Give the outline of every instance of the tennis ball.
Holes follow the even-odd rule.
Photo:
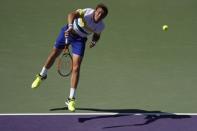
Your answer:
[[[168,29],[168,25],[163,25],[162,28],[163,31],[167,31]]]

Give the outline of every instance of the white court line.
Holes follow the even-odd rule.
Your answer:
[[[192,115],[197,115],[197,113],[1,113],[0,116],[60,116],[69,115],[67,116],[74,115],[134,115],[138,116],[149,115],[189,115],[194,116]]]
[[[36,115],[41,116],[50,116],[59,115],[57,116],[66,115],[116,115],[120,113],[12,113],[8,114],[4,113],[6,114],[0,114],[0,116],[4,116],[9,115],[7,116],[17,115],[15,116],[20,115],[18,116],[22,115],[20,116],[27,115],[33,115],[34,117],[34,115],[38,116]]]

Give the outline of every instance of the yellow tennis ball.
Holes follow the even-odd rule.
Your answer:
[[[163,25],[162,28],[163,31],[167,31],[168,29],[168,25]]]

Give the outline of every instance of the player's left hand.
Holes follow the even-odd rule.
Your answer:
[[[91,41],[89,45],[89,48],[93,48],[96,44],[96,43],[97,42]]]

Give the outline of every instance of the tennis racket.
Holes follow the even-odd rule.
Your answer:
[[[72,61],[72,57],[70,53],[69,48],[66,49],[65,48],[62,54],[58,60],[57,65],[57,71],[59,74],[60,75],[63,77],[66,77],[70,75],[72,71],[72,65],[73,65]],[[65,42],[67,43],[67,38]]]
[[[70,53],[69,49],[66,49],[66,51],[64,51],[58,60],[57,65],[57,70],[60,75],[64,77],[66,77],[70,75],[72,71],[72,57]]]

